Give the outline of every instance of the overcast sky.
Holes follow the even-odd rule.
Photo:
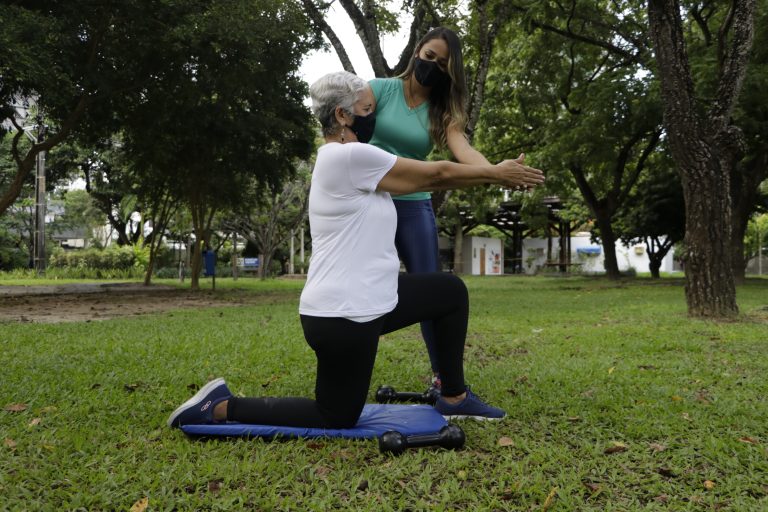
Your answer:
[[[334,2],[329,9],[326,16],[326,21],[334,31],[346,50],[358,75],[366,81],[375,77],[363,46],[350,19],[344,10],[338,3]],[[310,84],[328,72],[343,70],[342,64],[327,39],[323,38],[329,45],[329,50],[312,52],[305,58],[300,69],[300,74]],[[407,40],[411,20],[410,16],[401,16],[401,29],[398,34],[382,37],[382,49],[385,57],[390,66],[394,66]]]

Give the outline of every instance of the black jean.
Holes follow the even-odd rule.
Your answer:
[[[243,423],[318,428],[348,428],[355,425],[366,401],[380,336],[425,320],[433,320],[437,350],[436,357],[442,381],[442,393],[446,396],[457,396],[464,392],[463,355],[468,318],[468,295],[464,283],[454,275],[444,273],[400,274],[398,286],[398,303],[395,309],[381,317],[370,322],[358,323],[342,318],[313,317],[302,315],[301,320],[306,340],[317,355],[317,373],[314,400],[306,398],[233,398],[229,400],[227,419]]]

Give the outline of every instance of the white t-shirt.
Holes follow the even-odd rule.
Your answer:
[[[307,281],[301,295],[299,312],[304,315],[323,317],[342,317],[357,321],[372,320],[394,309],[397,303],[397,288],[400,263],[394,241],[397,222],[397,214],[389,193],[376,191],[379,182],[395,163],[397,157],[371,145],[359,143],[328,143],[319,148],[312,178],[309,199],[309,216],[312,239],[312,252]]]

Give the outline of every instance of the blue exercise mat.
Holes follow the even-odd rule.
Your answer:
[[[229,423],[186,425],[180,427],[186,434],[198,436],[252,437],[272,438],[278,436],[292,438],[316,438],[320,437],[358,439],[377,438],[386,431],[393,430],[406,435],[421,435],[438,433],[448,422],[432,406],[422,405],[375,404],[366,404],[360,418],[355,427],[348,429],[300,428],[296,427]]]

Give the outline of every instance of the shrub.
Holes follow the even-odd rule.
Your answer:
[[[621,275],[625,277],[633,277],[631,278],[637,277],[637,271],[634,267],[630,266],[629,268],[625,270],[620,272],[620,276]]]
[[[178,278],[179,274],[179,270],[178,266],[165,266],[155,270],[154,275],[155,277],[163,279],[167,279]],[[191,274],[189,267],[184,266],[184,278],[190,278]]]
[[[178,273],[178,253],[171,248],[165,245],[161,245],[156,254],[155,258],[154,267],[158,269],[166,267],[175,267]]]
[[[129,270],[136,266],[137,260],[136,253],[133,248],[129,246],[123,247],[117,247],[111,246],[106,249],[98,249],[92,248],[74,251],[65,251],[57,248],[49,258],[49,268],[70,269],[86,269],[107,271],[114,270]]]
[[[53,279],[139,279],[143,277],[144,273],[143,269],[137,267],[133,267],[125,269],[97,269],[85,267],[48,267],[45,272],[45,277]]]
[[[29,254],[16,247],[0,247],[0,270],[8,271],[16,269],[26,268],[28,265]]]

